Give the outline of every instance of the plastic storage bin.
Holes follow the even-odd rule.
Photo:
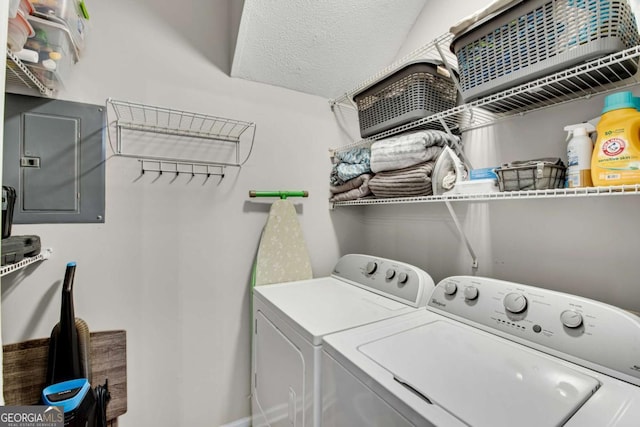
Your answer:
[[[32,16],[28,18],[35,31],[35,36],[28,39],[24,47],[38,53],[38,63],[26,63],[29,68],[44,85],[52,89],[61,89],[64,85],[64,81],[68,76],[72,66],[77,60],[76,52],[69,31],[65,25],[59,24]]]
[[[456,36],[452,41],[451,50],[457,55],[463,101],[467,102],[553,73],[592,59],[604,56],[639,44],[640,39],[634,16],[626,0],[534,0],[522,2],[513,7],[479,22]],[[637,60],[630,60],[620,64],[614,72],[606,76],[593,73],[593,78],[600,79],[602,83],[619,80],[632,76],[637,71]]]
[[[35,10],[34,15],[51,21],[60,24],[66,25],[68,28],[79,54],[83,51],[88,28],[88,24],[85,13],[82,6],[83,2],[78,0],[30,0]]]
[[[16,17],[8,19],[7,46],[14,52],[20,51],[24,46],[28,38],[35,35],[34,29],[30,24],[21,10],[16,10]]]
[[[565,165],[559,164],[551,164],[543,162],[533,164],[529,164],[520,166],[503,166],[495,170],[498,177],[498,185],[500,191],[537,190],[559,188],[563,188],[566,169]]]
[[[455,107],[457,102],[457,91],[454,83],[440,61],[434,60],[423,60],[410,62],[390,76],[368,87],[354,95],[353,99],[357,106],[361,137],[365,138],[370,136],[430,115]]]
[[[26,16],[34,13],[34,9],[32,5],[29,0],[9,0],[9,18],[15,18],[19,9]]]

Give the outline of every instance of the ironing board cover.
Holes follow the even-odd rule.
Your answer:
[[[258,249],[255,270],[255,286],[309,279],[313,278],[309,256],[294,205],[287,199],[274,202],[271,207],[268,219],[262,234]]]

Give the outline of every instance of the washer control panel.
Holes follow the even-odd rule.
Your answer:
[[[415,307],[424,307],[428,297],[434,289],[434,281],[424,270],[412,265],[388,259],[358,254],[348,254],[339,259],[333,271],[332,276],[349,283]]]
[[[578,363],[640,386],[640,317],[613,306],[577,296],[522,284],[475,276],[452,276],[438,283],[428,302],[428,310],[432,311],[481,329]]]

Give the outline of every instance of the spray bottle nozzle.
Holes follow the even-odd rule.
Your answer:
[[[580,123],[578,124],[568,125],[564,127],[564,130],[568,132],[566,140],[567,142],[572,136],[579,135],[587,135],[591,133],[596,131],[596,128],[592,124],[588,123]]]

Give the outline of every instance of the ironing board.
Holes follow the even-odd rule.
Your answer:
[[[254,272],[254,286],[257,286],[308,279],[312,278],[310,259],[294,205],[288,199],[282,199],[274,202],[271,206],[268,219],[263,231],[258,249]]]

